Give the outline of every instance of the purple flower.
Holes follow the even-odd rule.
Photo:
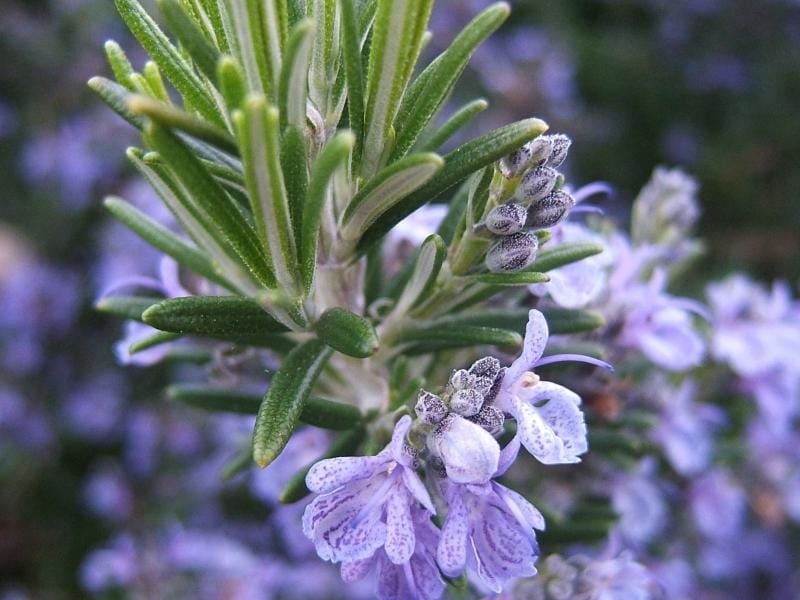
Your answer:
[[[456,577],[465,571],[482,586],[499,593],[510,579],[529,577],[536,574],[535,562],[540,554],[534,529],[544,530],[544,520],[540,512],[521,495],[493,481],[482,484],[458,484],[444,478],[441,482],[442,493],[448,505],[448,512],[442,530],[437,552],[437,561],[444,575]],[[515,460],[520,446],[516,436],[503,450],[495,477],[501,476]]]
[[[623,322],[617,341],[621,347],[638,350],[659,367],[672,371],[684,371],[701,364],[705,353],[705,343],[693,324],[692,313],[705,314],[704,308],[698,303],[688,299],[674,297],[666,293],[666,274],[658,269],[647,284],[637,284],[629,282],[617,290]]]
[[[651,432],[652,439],[662,447],[672,467],[680,474],[686,476],[696,475],[707,467],[712,458],[713,448],[713,431],[725,422],[725,413],[717,407],[695,401],[696,387],[694,380],[686,379],[678,389],[671,388],[664,378],[658,378],[649,386],[659,405],[660,417],[657,425]]]
[[[311,491],[320,494],[306,509],[303,518],[303,531],[314,543],[320,558],[334,562],[349,562],[368,558],[382,546],[389,560],[396,564],[406,564],[413,554],[415,545],[415,525],[411,515],[413,506],[418,502],[432,515],[435,511],[428,492],[415,471],[415,459],[406,442],[406,437],[411,425],[411,418],[407,416],[397,422],[391,443],[376,456],[334,458],[321,461],[313,466],[306,477],[306,484]]]
[[[381,600],[434,600],[440,598],[444,590],[445,586],[436,564],[436,550],[439,539],[439,530],[430,522],[430,512],[416,507],[410,514],[414,525],[415,541],[413,552],[409,559],[402,564],[397,564],[391,560],[385,551],[378,551],[369,558],[342,563],[341,572],[343,581],[348,584],[361,580],[375,567],[377,571],[377,597]]]
[[[530,370],[541,364],[570,359],[586,360],[595,363],[599,363],[588,358],[569,355],[541,359],[549,335],[546,321],[542,313],[536,310],[530,310],[522,354],[515,360],[505,373],[496,402],[497,407],[514,416],[517,422],[517,434],[525,448],[536,458],[544,464],[576,463],[580,461],[579,456],[587,451],[586,428],[583,415],[579,407],[581,403],[580,397],[569,389],[553,383],[542,381]]]

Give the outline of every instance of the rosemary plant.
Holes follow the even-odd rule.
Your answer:
[[[323,461],[299,469],[282,494],[291,503],[313,492],[320,494],[308,507],[303,528],[322,558],[343,564],[343,577],[354,579],[377,563],[380,597],[438,598],[465,573],[478,588],[499,591],[512,579],[534,575],[538,548],[533,528],[544,528],[543,517],[525,498],[494,481],[513,463],[521,444],[543,464],[577,462],[588,446],[579,396],[565,387],[540,380],[533,367],[560,359],[596,360],[575,355],[541,357],[548,334],[581,333],[603,324],[598,314],[587,310],[534,310],[524,304],[526,287],[548,281],[547,272],[602,252],[596,243],[552,243],[548,229],[562,221],[576,203],[557,169],[568,153],[569,137],[544,134],[548,126],[536,117],[507,125],[440,154],[440,148],[488,104],[478,99],[439,119],[475,48],[504,22],[510,11],[505,2],[488,6],[427,66],[420,65],[432,0],[158,0],[169,37],[136,0],[115,0],[123,20],[151,58],[138,72],[117,43],[107,42],[106,53],[116,81],[96,76],[88,84],[110,107],[142,133],[142,147],[128,149],[128,158],[170,210],[180,231],[159,223],[119,197],[108,198],[105,205],[117,218],[179,265],[181,277],[195,282],[167,295],[111,295],[100,300],[99,309],[154,328],[129,349],[134,354],[174,343],[180,337],[205,338],[214,349],[251,348],[274,361],[274,371],[260,379],[261,395],[235,385],[175,385],[168,391],[175,399],[210,410],[252,412],[256,417],[252,443],[227,469],[230,476],[251,464],[266,468],[281,454],[298,425],[311,424],[340,432]],[[396,224],[431,201],[449,206],[439,229],[406,257],[386,242]],[[522,353],[507,370],[495,356],[516,355]]]

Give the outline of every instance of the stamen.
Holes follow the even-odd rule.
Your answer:
[[[614,371],[614,367],[610,364],[606,362],[589,356],[577,354],[558,354],[544,357],[539,360],[534,364],[534,368],[554,363],[566,361],[582,362],[606,369],[612,372]]]
[[[615,190],[611,184],[604,182],[594,182],[581,187],[572,194],[576,203],[580,203],[590,197],[599,194],[605,194],[609,196],[613,196]]]

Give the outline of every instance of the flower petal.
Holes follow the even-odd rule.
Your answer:
[[[552,453],[544,453],[540,456],[532,452],[539,460],[546,464],[568,463],[579,462],[578,456],[586,452],[588,448],[586,427],[583,414],[579,407],[581,400],[577,394],[562,386],[549,382],[539,382],[538,384],[526,390],[524,398],[537,414],[545,427],[549,428],[556,441]],[[551,436],[546,436],[548,441]]]
[[[359,481],[333,493],[317,497],[305,510],[302,521],[304,534],[314,543],[319,557],[333,562],[361,560],[369,557],[384,544],[386,533],[385,524],[380,521],[382,510],[372,510],[362,515],[362,509],[380,489],[379,484],[383,483],[384,478],[380,477],[365,481]]]
[[[388,557],[391,562],[398,565],[408,562],[414,550],[415,542],[414,524],[412,520],[409,503],[411,499],[408,494],[396,488],[389,495],[386,506],[386,533],[385,550]]]
[[[549,335],[548,326],[543,314],[537,310],[530,310],[527,324],[522,353],[511,365],[506,372],[504,378],[504,388],[509,389],[519,378],[524,372],[532,370],[535,363],[543,354]]]
[[[450,577],[455,577],[461,574],[466,566],[467,556],[467,537],[469,529],[468,511],[461,494],[457,491],[449,496],[449,504],[448,513],[441,531],[441,535],[437,549],[437,562],[443,573]]]
[[[321,494],[332,492],[352,481],[371,477],[382,468],[389,461],[384,457],[366,456],[368,457],[340,457],[322,460],[313,465],[306,476],[306,485],[310,491]]]
[[[517,397],[512,397],[513,403],[510,410],[517,421],[517,433],[523,446],[536,458],[546,464],[554,464],[567,461],[561,461],[561,445],[552,430],[542,419],[533,406]]]
[[[416,473],[412,470],[404,467],[402,475],[404,484],[406,488],[422,506],[432,514],[436,515],[436,511],[430,496],[424,484]]]
[[[533,529],[544,530],[546,526],[544,518],[540,511],[530,502],[520,494],[493,481],[493,487],[495,492],[514,515],[522,526],[526,526]]]
[[[374,556],[366,559],[345,562],[341,564],[340,572],[342,580],[346,583],[353,583],[362,580],[370,571],[375,561]]]
[[[505,472],[509,469],[516,459],[520,448],[520,442],[519,438],[516,434],[512,439],[501,451],[497,472],[494,475],[494,477],[499,477],[505,474]]]
[[[409,415],[404,415],[396,424],[392,436],[391,442],[387,448],[391,456],[399,463],[405,465],[410,464],[409,456],[405,449],[406,447],[406,437],[413,421]]]
[[[510,579],[521,577],[529,577],[536,574],[535,562],[538,556],[538,545],[522,529],[515,519],[505,511],[493,506],[488,506],[482,511],[480,520],[472,532],[473,546],[478,562],[478,576],[495,592],[499,593]]]
[[[442,426],[434,434],[434,442],[437,452],[444,463],[448,477],[455,483],[484,483],[490,480],[497,470],[500,454],[500,449],[496,440],[487,432],[476,424],[452,413],[442,422]]]

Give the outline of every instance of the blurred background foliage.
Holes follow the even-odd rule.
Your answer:
[[[41,598],[80,594],[77,574],[89,551],[119,530],[119,518],[100,518],[86,500],[87,483],[109,459],[128,467],[142,462],[131,440],[141,442],[143,413],[186,424],[203,416],[161,407],[159,392],[171,367],[143,370],[116,368],[111,350],[120,325],[93,313],[91,302],[116,276],[154,272],[156,260],[110,224],[99,202],[110,191],[147,195],[124,164],[124,148],[135,141],[134,134],[93,96],[84,84],[91,75],[107,72],[101,44],[110,37],[119,40],[139,65],[143,60],[108,0],[4,0],[0,19],[0,311],[0,594],[20,586]],[[800,115],[800,3],[787,0],[580,0],[517,0],[510,23],[478,53],[461,94],[484,95],[493,102],[477,129],[536,114],[575,138],[570,159],[571,181],[606,180],[618,187],[618,206],[629,204],[656,164],[681,166],[699,178],[704,210],[702,230],[710,246],[706,266],[719,272],[738,266],[764,278],[800,276],[800,232]],[[152,490],[159,480],[138,473],[124,522],[142,527],[188,513],[173,488]],[[440,0],[433,22],[434,47],[447,43],[457,28],[489,2],[474,0]],[[119,432],[96,436],[73,423],[107,408],[116,401],[112,419]],[[195,460],[191,452],[175,451],[155,469],[171,473],[169,460],[185,466]],[[10,292],[16,266],[25,265],[27,279],[21,295]],[[172,499],[172,504],[151,505],[159,493]],[[69,408],[75,398],[90,402],[88,408]]]

